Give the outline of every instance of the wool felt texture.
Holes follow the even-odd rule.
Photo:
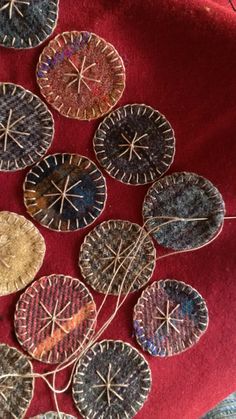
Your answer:
[[[64,154],[57,154],[48,156],[30,170],[26,177],[24,185],[24,200],[28,213],[37,221],[48,228],[59,231],[71,231],[81,229],[94,222],[104,209],[106,202],[106,184],[105,179],[100,171],[97,167],[94,162],[80,155]]]
[[[12,1],[4,0],[0,0],[0,44],[6,47],[19,49],[32,48],[37,46],[50,36],[56,26],[57,20],[59,0],[16,0]]]
[[[61,34],[51,41],[45,49],[40,57],[37,69],[37,79],[43,95],[49,103],[63,115],[67,117],[85,120],[89,120],[98,118],[105,114],[113,107],[114,107],[122,95],[125,87],[125,71],[123,61],[114,47],[95,34],[88,32],[79,32],[74,31]]]
[[[54,123],[52,115],[45,104],[35,95],[21,87],[13,84],[4,83],[0,83],[0,171],[16,171],[32,165],[38,161],[45,154],[50,146],[54,135]]]
[[[24,288],[31,282],[43,264],[46,248],[44,238],[32,222],[28,220],[23,216],[7,211],[0,211],[0,291],[0,295],[8,295]]]
[[[125,342],[119,341],[105,340],[94,345],[80,361],[75,372],[73,383],[73,397],[76,405],[83,417],[88,419],[115,418],[133,418],[142,407],[147,398],[149,392],[151,388],[151,372],[147,362],[143,356],[134,348]]]
[[[129,221],[115,220],[109,220],[98,225],[86,236],[79,253],[79,265],[83,276],[86,282],[96,291],[115,295],[119,294],[120,288],[122,285],[122,294],[135,291],[143,287],[149,280],[152,276],[155,267],[156,251],[151,237],[145,237],[145,232],[142,233],[140,226]],[[137,252],[137,247],[133,248],[133,243],[137,241],[142,242]],[[128,269],[128,273],[124,282],[124,276]]]
[[[214,185],[206,179],[193,173],[182,173],[180,172],[164,177],[152,185],[146,195],[143,206],[143,216],[148,229],[158,243],[165,247],[177,250],[183,250],[196,248],[203,245],[214,237],[224,222],[225,206],[222,196]],[[177,217],[186,219],[186,221],[167,222],[173,221],[167,217]],[[207,220],[194,220],[197,218],[207,218]],[[159,228],[158,226],[166,222],[167,224]]]
[[[211,419],[232,418],[236,417],[236,393],[232,394],[222,401],[213,409],[201,418],[203,419]]]
[[[93,298],[88,290],[80,280],[62,275],[50,275],[35,282],[22,294],[16,306],[15,319],[15,332],[18,339],[24,350],[29,352],[32,357],[46,363],[53,364],[62,362],[72,354],[83,340],[86,334],[90,337],[96,324],[95,318],[96,314],[96,307]]]
[[[163,357],[170,356],[181,353],[195,344],[206,330],[208,326],[208,312],[206,304],[203,298],[196,290],[182,282],[174,280],[167,280],[161,281],[157,281],[145,289],[134,308],[134,328],[137,341],[145,351],[148,351],[151,355]]]
[[[133,104],[119,108],[106,117],[99,126],[94,138],[94,149],[98,160],[108,173],[115,178],[125,183],[137,185],[140,184],[151,183],[161,177],[169,168],[173,160],[175,152],[175,141],[173,129],[165,117],[151,107],[144,105]]]
[[[77,419],[73,416],[64,414],[65,413],[60,412],[61,416],[59,417],[58,413],[54,412],[50,411],[52,412],[46,412],[48,413],[38,415],[30,419]]]
[[[14,417],[21,419],[25,414],[33,396],[34,386],[34,379],[29,377],[24,378],[20,377],[5,377],[0,379],[0,419],[10,419]],[[0,375],[15,374],[32,374],[32,364],[23,354],[14,348],[4,344],[0,344]]]
[[[126,89],[118,106],[133,103],[146,103],[166,116],[173,126],[176,136],[176,156],[170,172],[183,171],[195,172],[210,180],[221,192],[225,200],[228,216],[236,213],[235,178],[236,174],[235,159],[236,148],[235,135],[236,112],[235,107],[236,88],[235,79],[235,62],[236,14],[226,0],[149,0],[145,2],[139,0],[97,1],[85,0],[79,1],[67,0],[61,2],[59,21],[55,34],[70,30],[82,30],[94,32],[113,44],[124,59],[127,75]],[[153,385],[147,401],[136,419],[197,419],[236,389],[235,328],[236,311],[235,304],[236,285],[235,278],[236,262],[235,258],[236,238],[234,221],[225,221],[223,231],[215,242],[200,250],[163,259],[158,261],[152,281],[167,277],[181,280],[197,289],[207,302],[210,320],[208,330],[197,345],[179,356],[163,360],[146,355],[152,369]],[[94,226],[80,232],[67,234],[50,231],[37,224],[46,239],[47,251],[44,264],[36,278],[56,272],[64,273],[82,279],[78,267],[78,250],[86,235]],[[132,187],[121,183],[106,175],[108,190],[108,199],[106,209],[96,223],[111,219],[123,219],[142,224],[142,205],[148,186]],[[50,153],[65,152],[81,154],[95,160],[92,143],[93,137],[100,121],[89,123],[70,120],[53,111],[57,131]],[[39,91],[34,75],[42,46],[36,49],[18,52],[0,48],[0,80],[17,83],[39,95]],[[22,197],[22,185],[27,171],[9,174],[0,173],[0,209],[14,211],[27,216]],[[142,292],[129,295],[126,303],[103,337],[109,339],[122,339],[139,348],[133,335],[132,324],[133,308]],[[19,294],[0,298],[0,332],[1,340],[19,348],[14,332],[13,317]],[[51,394],[42,380],[37,380],[35,396],[25,419],[55,409]],[[70,391],[58,397],[61,411],[79,418],[79,414],[73,404]],[[109,296],[109,303],[102,312],[98,327],[113,312],[114,298]],[[33,361],[35,371],[48,371],[49,367]],[[104,296],[93,292],[98,306]],[[57,381],[59,387],[63,385],[64,379],[61,375]],[[157,245],[157,252],[159,256],[166,251]]]

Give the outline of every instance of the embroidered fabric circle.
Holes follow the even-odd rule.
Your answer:
[[[225,205],[222,196],[216,187],[208,180],[194,173],[180,172],[162,178],[150,187],[145,198],[143,206],[143,216],[147,228],[159,244],[165,247],[177,250],[185,250],[197,248],[206,244],[219,234],[223,226],[225,210]],[[165,225],[157,227],[164,223]]]
[[[109,112],[116,104],[122,96],[125,86],[125,69],[122,59],[114,47],[103,39],[93,33],[72,31],[60,34],[54,39],[49,44],[44,50],[40,57],[36,75],[41,92],[48,102],[63,115],[70,118],[74,118],[82,120],[89,120],[98,118]]]
[[[59,0],[0,0],[0,45],[10,48],[23,49],[32,48],[37,46],[46,40],[52,33],[56,27],[58,14]]]
[[[46,153],[52,142],[54,134],[54,121],[51,113],[43,102],[34,94],[20,86],[9,83],[0,83],[0,171],[16,171],[32,165],[41,159]]]
[[[108,418],[133,418],[142,407],[148,396],[151,386],[151,372],[148,364],[144,357],[134,348],[130,345],[121,341],[104,340],[102,342],[95,344],[79,362],[74,377],[72,391],[75,404],[83,418],[93,419]]]
[[[23,375],[32,374],[33,370],[31,362],[24,355],[14,348],[4,344],[0,344],[0,414],[0,418],[5,419],[15,418],[20,419],[24,417],[32,399],[34,391],[34,382],[33,378],[12,376],[1,378],[2,376],[10,374],[14,375],[15,374]]]
[[[208,312],[205,300],[202,297],[194,288],[182,282],[168,279],[155,282],[144,290],[134,309],[134,329],[137,341],[141,346],[144,351],[148,351],[152,356],[166,357],[178,354],[193,346],[200,338],[206,330],[208,326]]]
[[[51,412],[53,411],[45,413],[44,414],[40,414],[34,417],[30,418],[31,419],[76,419],[75,417],[64,413],[60,412],[60,417],[59,414],[56,412]]]
[[[24,202],[28,212],[33,218],[44,226],[53,230],[62,231],[73,231],[83,228],[92,223],[99,217],[105,207],[106,199],[106,184],[105,179],[100,171],[92,161],[85,157],[74,154],[56,154],[48,156],[30,170],[26,177],[24,185]]]
[[[108,116],[100,124],[94,137],[94,148],[98,161],[111,176],[124,183],[137,185],[149,183],[161,177],[169,168],[173,161],[175,152],[175,139],[173,130],[170,124],[163,115],[149,106],[141,104],[132,104],[117,109]]]
[[[117,295],[122,287],[122,294],[135,291],[141,288],[148,282],[152,275],[155,266],[156,252],[152,239],[148,237],[145,238],[145,233],[139,225],[127,221],[117,220],[109,220],[97,226],[86,236],[81,248],[79,258],[79,263],[83,277],[92,288],[99,292]]]
[[[16,306],[15,319],[15,331],[17,338],[24,350],[28,352],[32,357],[46,363],[54,364],[62,362],[68,358],[82,343],[86,343],[94,330],[96,325],[96,307],[92,296],[82,282],[77,279],[62,275],[51,275],[42,278],[31,285],[20,298]]]
[[[24,217],[14,213],[4,211],[0,213],[0,275],[1,279],[0,284],[0,296],[7,295],[17,291],[23,288],[32,281],[34,277],[39,270],[43,262],[46,249],[44,238],[33,224]]]

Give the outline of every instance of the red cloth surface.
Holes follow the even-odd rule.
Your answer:
[[[236,167],[236,137],[235,133],[236,115],[236,79],[235,75],[236,53],[236,14],[227,0],[94,0],[61,0],[59,21],[55,34],[69,30],[82,30],[93,31],[115,45],[124,59],[127,71],[127,88],[119,104],[136,103],[146,103],[163,112],[175,128],[177,143],[177,151],[174,163],[169,172],[186,170],[195,172],[206,177],[216,185],[224,196],[228,215],[236,214],[236,191],[235,187]],[[196,419],[236,388],[235,335],[236,318],[235,307],[236,285],[235,275],[236,221],[226,221],[222,234],[214,243],[198,251],[168,258],[158,262],[152,280],[171,278],[182,280],[195,287],[207,300],[210,317],[209,329],[197,345],[185,353],[166,360],[147,357],[153,373],[153,387],[148,401],[138,415],[138,419]],[[43,267],[38,274],[38,278],[45,274],[62,273],[81,278],[77,262],[80,245],[85,235],[92,227],[76,233],[59,234],[38,226],[46,239],[47,251]],[[95,160],[92,145],[92,138],[98,122],[81,122],[67,119],[54,112],[56,126],[56,135],[50,152],[64,152],[79,153]],[[125,186],[107,176],[108,199],[105,211],[97,222],[114,218],[126,219],[142,223],[141,208],[147,187]],[[39,90],[35,78],[35,68],[43,45],[31,51],[16,51],[0,48],[0,80],[18,83],[38,94]],[[27,216],[22,197],[22,184],[27,171],[0,175],[0,210],[11,210]],[[103,337],[124,340],[136,345],[132,332],[132,310],[139,296],[140,292],[128,297],[127,303]],[[19,347],[14,334],[13,313],[19,294],[0,298],[0,341]],[[41,380],[37,380],[35,394],[26,418],[48,410],[54,410],[52,394]],[[61,410],[79,417],[69,391],[58,399]],[[113,309],[115,298],[109,297],[109,301],[100,319],[100,325]],[[49,366],[34,362],[35,371],[49,371]],[[97,304],[102,298],[93,291]],[[62,375],[57,384],[62,384],[64,380]]]

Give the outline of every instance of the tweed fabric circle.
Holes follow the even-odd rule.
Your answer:
[[[143,206],[143,215],[147,228],[152,234],[156,241],[162,246],[176,250],[186,250],[201,247],[214,238],[217,233],[221,230],[224,221],[225,205],[222,197],[217,188],[208,180],[194,173],[180,172],[164,177],[151,186],[145,198]],[[173,221],[174,216],[183,220]],[[167,224],[158,229],[158,226],[163,223]],[[203,218],[203,220],[194,220],[197,218]]]
[[[75,404],[83,418],[91,419],[114,418],[133,418],[142,407],[148,396],[151,386],[151,372],[147,362],[143,356],[134,348],[130,345],[121,341],[104,340],[102,342],[95,344],[79,362],[74,377],[72,391]]]
[[[87,342],[95,327],[96,307],[92,296],[82,282],[77,279],[62,275],[51,275],[42,278],[31,285],[20,298],[16,306],[15,319],[15,330],[17,338],[24,350],[29,352],[32,357],[46,363],[53,364],[63,362],[78,348],[81,343]]]
[[[236,418],[236,392],[230,395],[225,399],[222,401],[213,409],[208,412],[200,419],[216,419],[229,418],[233,419]]]
[[[59,0],[0,0],[0,45],[10,48],[23,49],[32,48],[37,46],[40,44],[51,35],[55,28],[57,23]]]
[[[48,102],[64,116],[81,120],[89,120],[98,118],[109,112],[116,104],[122,96],[125,86],[125,70],[123,62],[118,53],[112,45],[93,33],[72,31],[60,34],[50,42],[41,55],[37,69],[37,79],[41,92]]]
[[[174,280],[162,280],[155,282],[144,290],[134,309],[134,328],[137,341],[145,351],[148,351],[152,356],[166,357],[178,354],[193,346],[197,342],[208,327],[208,311],[205,301],[199,293],[190,286],[182,282]]]
[[[2,211],[4,212],[0,212],[0,279],[0,296],[10,294],[23,288],[32,281],[34,277],[42,265],[46,249],[44,238],[33,224],[24,217],[14,213]]]
[[[94,148],[98,161],[111,176],[124,183],[136,185],[149,183],[161,177],[168,169],[173,161],[175,150],[175,139],[173,130],[170,124],[163,115],[149,106],[145,105],[134,104],[118,108],[103,120],[98,128],[94,138]]]
[[[19,419],[23,418],[29,406],[33,396],[34,388],[34,380],[30,377],[20,377],[14,376],[4,377],[4,375],[13,374],[25,375],[33,373],[33,369],[31,364],[27,357],[14,348],[4,344],[0,344],[0,419],[10,419],[15,418]]]
[[[60,412],[60,417],[59,414],[56,412],[51,412],[53,411],[45,413],[44,414],[40,414],[30,419],[77,419],[74,416],[68,415],[64,413]]]
[[[79,258],[79,263],[82,274],[88,284],[94,289],[99,292],[117,295],[122,285],[122,293],[132,292],[138,290],[148,282],[152,275],[155,266],[156,252],[152,239],[148,237],[145,238],[145,234],[139,225],[127,221],[117,220],[109,220],[97,226],[86,236],[81,248]],[[128,273],[124,281],[124,276],[127,271]]]
[[[92,161],[85,157],[74,154],[56,154],[48,156],[30,170],[26,177],[24,185],[24,202],[28,212],[33,218],[45,227],[55,230],[64,232],[77,230],[83,228],[92,223],[99,217],[105,207],[106,199],[106,184],[105,179],[100,171]]]
[[[0,83],[0,171],[16,171],[32,165],[41,159],[46,153],[51,144],[54,134],[54,121],[51,113],[43,102],[38,97],[22,87],[11,83]]]

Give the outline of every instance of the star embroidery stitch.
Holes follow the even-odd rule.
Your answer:
[[[126,268],[122,262],[125,259],[134,259],[134,257],[132,256],[128,256],[127,253],[129,249],[133,246],[133,244],[129,245],[129,246],[122,250],[123,244],[123,240],[121,239],[119,244],[118,251],[115,251],[111,246],[106,243],[105,245],[107,249],[111,252],[111,256],[107,256],[100,259],[106,261],[110,262],[103,270],[103,272],[105,272],[110,268],[113,266],[113,274],[115,273],[119,265],[124,269],[126,269]]]
[[[57,314],[58,301],[59,300],[57,300],[54,308],[52,313],[48,310],[46,306],[40,301],[40,303],[39,303],[47,315],[47,316],[38,319],[41,321],[48,320],[48,322],[37,332],[40,333],[49,326],[51,325],[51,334],[50,332],[51,337],[53,337],[56,325],[57,326],[65,333],[68,334],[69,332],[59,323],[61,322],[65,322],[73,319],[71,318],[73,317],[64,318],[60,318],[61,315],[67,308],[71,303],[70,300]]]
[[[121,383],[121,384],[114,382],[114,380],[117,375],[120,371],[120,367],[112,377],[111,376],[111,371],[112,365],[109,363],[107,376],[105,378],[97,369],[96,372],[97,374],[100,378],[102,382],[101,384],[96,384],[91,387],[94,388],[99,388],[103,389],[96,400],[96,402],[100,400],[103,396],[106,393],[108,405],[111,406],[111,401],[112,395],[113,395],[122,401],[124,400],[122,396],[117,392],[119,388],[127,388],[128,384]]]
[[[169,307],[170,303],[168,299],[167,302],[166,313],[165,313],[158,307],[156,307],[159,312],[162,316],[163,317],[157,316],[153,316],[153,319],[162,320],[161,324],[160,325],[156,330],[156,334],[166,323],[167,333],[168,336],[170,331],[170,325],[177,333],[181,333],[173,323],[174,322],[182,322],[185,320],[183,319],[178,319],[170,316],[179,308],[180,304],[178,304],[170,313],[169,311]]]
[[[0,12],[9,8],[9,19],[11,20],[13,16],[13,10],[15,9],[18,14],[22,17],[24,17],[23,13],[21,11],[18,6],[23,5],[30,5],[30,3],[29,1],[17,0],[8,0],[5,5],[0,8]]]
[[[92,63],[92,64],[86,67],[85,68],[86,56],[84,56],[81,66],[81,69],[79,70],[74,63],[70,60],[69,61],[70,63],[76,71],[75,73],[65,73],[65,76],[69,77],[73,77],[73,80],[66,86],[69,87],[73,85],[73,84],[78,82],[77,93],[80,94],[81,92],[81,88],[82,82],[86,88],[90,91],[91,91],[91,89],[87,82],[88,81],[97,83],[101,83],[101,80],[99,80],[86,76],[85,73],[92,68],[96,66],[96,63]]]
[[[139,137],[138,138],[138,133],[136,132],[132,140],[130,140],[122,133],[121,135],[123,139],[124,139],[126,143],[120,144],[119,143],[119,147],[122,147],[126,149],[118,155],[118,157],[122,157],[123,156],[127,153],[129,153],[129,155],[128,160],[131,161],[133,157],[133,155],[136,155],[140,161],[141,159],[141,157],[137,150],[138,149],[149,149],[149,147],[148,146],[138,145],[137,144],[140,140],[148,136],[148,134],[144,134]]]
[[[30,134],[31,133],[19,131],[13,128],[26,117],[24,115],[17,119],[16,121],[12,122],[12,116],[13,112],[12,109],[10,109],[8,118],[6,126],[4,126],[0,121],[0,141],[3,137],[4,139],[3,151],[5,152],[7,151],[7,147],[8,139],[9,138],[16,143],[19,148],[23,149],[24,147],[20,143],[16,137],[16,136],[20,135],[21,136],[29,136]]]

